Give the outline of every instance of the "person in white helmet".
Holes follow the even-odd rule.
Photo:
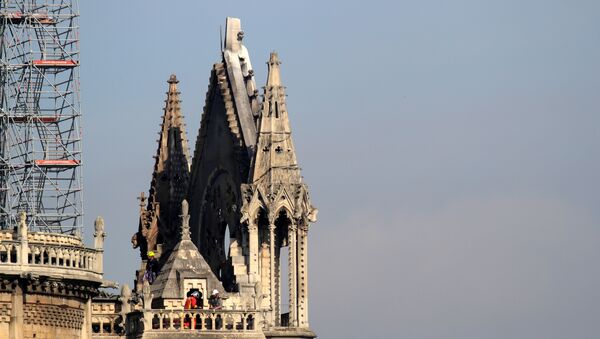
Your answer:
[[[219,295],[219,291],[216,289],[215,288],[212,292],[211,296],[210,296],[208,301],[209,303],[209,308],[211,309],[215,309],[219,310],[222,309],[222,300]]]

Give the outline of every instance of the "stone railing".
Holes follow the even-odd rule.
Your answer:
[[[160,309],[152,309],[130,313],[128,316],[127,325],[128,333],[133,334],[152,332],[221,332],[225,333],[242,332],[257,332],[261,330],[259,325],[258,312],[254,311],[230,310],[194,310],[174,309],[170,310]],[[144,328],[139,328],[142,323]]]
[[[13,274],[20,274],[27,273],[48,275],[57,274],[65,277],[80,278],[102,281],[102,250],[86,248],[80,239],[72,236],[43,233],[29,233],[20,238],[8,231],[0,231],[0,273]]]
[[[92,329],[92,338],[109,337],[117,337],[125,335],[122,322],[122,316],[119,314],[92,314],[92,319],[91,323]]]

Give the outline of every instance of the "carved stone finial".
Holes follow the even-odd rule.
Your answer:
[[[175,84],[179,82],[175,74],[171,74],[169,80],[167,82],[170,84],[176,83]]]
[[[94,235],[95,247],[97,249],[103,249],[104,240],[106,236],[106,234],[104,231],[104,221],[102,217],[98,216],[95,221],[94,224],[95,231]]]
[[[189,211],[189,206],[188,201],[184,199],[182,202],[181,209],[182,210],[181,221],[182,225],[181,226],[181,239],[184,240],[191,240],[190,230],[189,225],[189,218],[190,220]]]
[[[104,221],[102,217],[100,216],[98,216],[95,221],[94,223],[95,231],[95,236],[98,235],[104,235]]]
[[[182,214],[183,216],[187,216],[189,213],[189,205],[186,199],[185,198],[182,202]]]
[[[128,284],[123,284],[121,288],[121,296],[126,297],[131,297],[131,290]]]
[[[131,311],[130,301],[132,296],[131,290],[127,284],[123,284],[123,285],[121,289],[121,295],[119,299],[120,299],[122,307],[121,308],[123,314],[125,315]]]
[[[19,215],[19,220],[20,224],[22,224],[26,222],[26,213],[24,212],[20,212]]]
[[[26,218],[26,213],[24,212],[20,212],[19,215],[19,220],[18,229],[19,237],[24,240],[27,240],[27,231],[28,233]]]
[[[267,88],[273,88],[271,87],[281,86],[281,82],[280,69],[279,65],[281,64],[277,52],[271,52],[269,60],[267,63],[268,67]]]

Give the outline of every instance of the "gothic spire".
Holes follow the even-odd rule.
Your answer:
[[[143,251],[156,251],[158,244],[163,244],[163,250],[168,252],[175,244],[179,234],[181,202],[185,197],[189,180],[190,163],[189,159],[188,142],[185,130],[185,124],[180,105],[181,101],[179,97],[180,93],[177,87],[178,81],[175,75],[171,75],[167,82],[168,88],[161,128],[159,133],[158,146],[155,158],[155,162],[146,209],[140,212],[140,229],[136,240],[142,251],[142,259],[147,254]]]
[[[180,105],[181,101],[179,97],[180,93],[178,90],[177,85],[179,82],[175,74],[172,74],[167,82],[169,85],[164,111],[160,134],[159,145],[157,152],[157,160],[156,164],[158,171],[164,170],[165,164],[170,155],[175,152],[180,152],[185,158],[186,165],[189,167],[190,159],[188,147],[188,141],[186,133],[184,120]],[[169,134],[174,132],[180,135],[174,137],[179,140],[169,140]]]
[[[281,85],[280,68],[280,63],[277,53],[272,52],[268,63],[268,76],[264,92],[263,104],[260,112],[258,126],[258,137],[257,150],[251,175],[251,183],[257,183],[265,180],[274,183],[301,183],[300,171],[297,162],[295,150],[291,136],[291,129],[285,99],[285,88]]]

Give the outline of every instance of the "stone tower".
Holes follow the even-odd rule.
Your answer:
[[[274,325],[281,325],[280,311],[281,297],[281,283],[289,283],[289,315],[287,321],[291,327],[308,327],[307,234],[309,224],[316,221],[317,210],[311,205],[307,187],[302,181],[292,140],[284,89],[281,83],[279,59],[277,53],[271,53],[268,63],[269,68],[267,84],[264,88],[264,100],[259,116],[257,146],[248,184],[242,185],[243,194],[242,219],[248,230],[249,272],[253,280],[258,280],[268,294]],[[284,247],[288,247],[288,263],[280,262],[281,252]],[[288,277],[281,277],[281,265],[288,265]],[[269,251],[261,251],[267,247]]]

